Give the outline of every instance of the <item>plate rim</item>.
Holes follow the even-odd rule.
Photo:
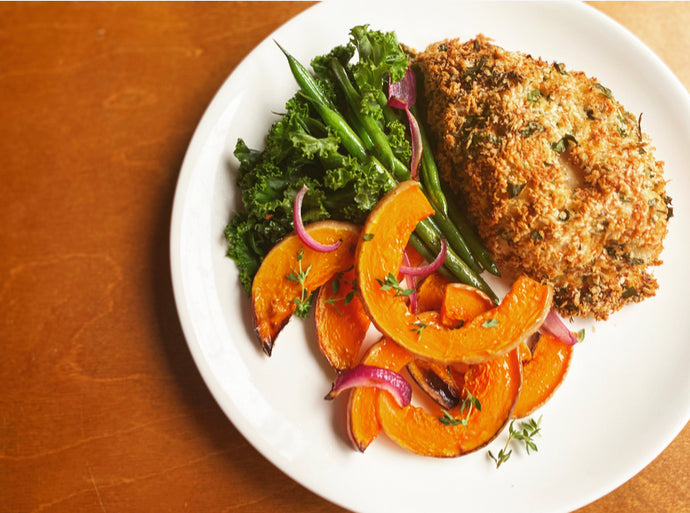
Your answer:
[[[184,335],[194,361],[214,399],[228,419],[259,453],[279,469],[307,489],[328,501],[345,508],[352,507],[326,495],[321,491],[294,477],[290,470],[262,449],[258,441],[261,437],[252,432],[241,419],[233,418],[234,413],[219,398],[225,395],[201,351],[185,297],[185,287],[180,279],[181,257],[182,248],[180,227],[186,193],[185,189],[191,179],[195,161],[202,149],[203,144],[218,119],[218,112],[227,100],[228,86],[234,75],[245,68],[260,47],[264,46],[277,34],[292,24],[298,24],[302,18],[313,15],[314,11],[324,8],[325,4],[331,5],[338,2],[332,0],[311,6],[283,23],[249,52],[226,77],[208,105],[195,129],[184,157],[176,186],[171,216],[170,243],[171,274],[176,307]],[[643,51],[656,62],[658,66],[666,71],[666,79],[674,83],[676,88],[688,95],[687,91],[678,78],[662,60],[633,33],[604,13],[589,5],[575,1],[567,1],[563,4],[578,5],[597,17],[604,23],[612,24],[618,31],[623,33],[636,44],[636,50]],[[690,409],[684,421],[679,417],[676,426],[669,430],[668,439],[663,441],[661,449],[650,458],[637,466],[602,490],[593,491],[583,502],[579,502],[573,507],[581,507],[609,493],[630,479],[650,463],[673,441],[688,422],[690,415]],[[536,4],[549,2],[535,1],[530,3]]]

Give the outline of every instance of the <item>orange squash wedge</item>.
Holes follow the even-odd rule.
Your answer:
[[[441,308],[442,322],[447,326],[454,326],[463,325],[479,315],[493,308],[494,304],[490,297],[479,289],[460,283],[452,283],[445,288]]]
[[[419,289],[420,302],[424,302],[429,310],[440,310],[443,325],[449,327],[456,327],[493,308],[494,304],[490,297],[477,288],[460,283],[451,283],[442,275],[435,273],[425,279]],[[430,398],[443,407],[449,409],[458,404],[460,396],[459,383],[463,382],[465,373],[470,369],[466,364],[462,369],[458,363],[452,366],[417,358],[407,365],[407,369],[410,375],[418,385]]]
[[[428,276],[419,284],[417,292],[418,300],[417,308],[418,312],[431,311],[441,311],[446,285],[450,283],[449,279],[439,273],[433,273]]]
[[[457,457],[481,448],[493,440],[509,421],[520,391],[521,381],[521,367],[516,349],[507,354],[489,361],[472,366],[464,376],[463,390],[466,395],[467,391],[481,402],[481,410],[474,407],[468,415],[466,410],[462,410],[462,405],[447,411],[453,419],[466,421],[466,425],[459,423],[443,423],[442,418],[448,419],[440,407],[434,412],[411,404],[401,408],[388,392],[379,392],[377,406],[378,417],[381,427],[388,437],[400,446],[414,453],[426,456],[441,457]]]
[[[348,404],[348,436],[355,447],[363,452],[380,433],[381,429],[376,411],[376,407],[379,390],[374,387],[355,387],[350,394]],[[390,340],[383,338],[369,348],[361,363],[380,367],[392,370],[399,370],[412,360],[412,355]]]
[[[528,416],[550,399],[555,391],[565,378],[572,357],[573,347],[562,342],[553,336],[542,332],[530,358],[522,362],[523,370],[523,386],[517,404],[513,413],[513,417],[520,418]]]
[[[341,239],[341,244],[334,252],[319,252],[306,247],[295,233],[290,234],[273,247],[264,259],[253,281],[251,296],[255,330],[265,353],[270,356],[276,337],[296,310],[296,303],[303,295],[302,285],[288,277],[292,274],[307,271],[304,283],[304,293],[307,297],[336,273],[344,270],[352,266],[356,248],[362,228],[351,223],[332,221],[321,221],[313,223],[306,227],[307,232],[316,240],[325,244],[332,244]]]
[[[357,295],[353,289],[354,269],[350,268],[346,272],[337,273],[326,282],[319,290],[314,308],[314,314],[317,338],[321,353],[335,370],[342,371],[350,368],[357,364],[360,350],[370,325],[370,320]]]
[[[449,366],[438,363],[416,358],[407,364],[406,368],[410,376],[416,383],[434,402],[447,409],[451,409],[459,403],[461,392],[454,375]]]
[[[402,261],[402,255],[410,235],[419,222],[433,213],[433,209],[416,181],[407,181],[401,183],[383,197],[369,215],[363,229],[363,235],[357,247],[355,266],[361,300],[373,323],[380,332],[417,356],[443,362],[479,363],[507,353],[541,325],[551,306],[552,290],[525,276],[520,276],[498,306],[476,317],[457,329],[449,329],[437,321],[424,323],[417,314],[411,313],[403,297],[385,285],[390,276],[396,276]]]
[[[409,260],[409,266],[418,266],[425,262],[425,260],[417,251],[412,245],[408,244],[405,251]]]
[[[481,402],[481,411],[473,410],[468,416],[461,404],[455,407],[430,405],[431,410],[411,405],[401,408],[387,393],[374,388],[357,388],[351,393],[348,414],[348,430],[352,443],[362,451],[377,437],[382,429],[398,445],[418,454],[441,457],[454,457],[476,450],[492,441],[509,421],[512,412],[519,398],[522,381],[522,369],[518,349],[492,360],[458,370],[459,365],[451,368],[415,358],[412,354],[387,338],[371,347],[365,357],[364,362],[400,372],[403,367],[419,366],[423,369],[434,369],[454,384],[458,397],[469,392]],[[472,305],[474,315],[480,315],[483,311],[492,309],[493,302],[478,301],[472,290],[461,287],[459,293],[450,292],[448,299],[456,303],[467,301]],[[449,312],[448,322],[454,324],[464,319],[453,318],[451,314],[462,312],[467,320],[471,319],[469,306],[463,310],[456,304]],[[440,420],[443,416],[442,406],[446,409],[453,418],[466,420],[466,424],[446,425]],[[430,288],[424,293],[439,298],[439,288],[432,282]],[[438,312],[429,311],[420,315],[420,319],[427,321],[435,316],[439,316]],[[446,282],[440,280],[442,290],[446,291]],[[436,305],[441,307],[443,299],[436,299]]]
[[[532,353],[532,349],[528,343],[528,341],[522,341],[518,347],[518,351],[520,359],[523,365],[524,366],[528,361],[532,359],[533,355]],[[531,339],[535,337],[533,334],[530,338]],[[540,335],[536,334],[538,336]]]

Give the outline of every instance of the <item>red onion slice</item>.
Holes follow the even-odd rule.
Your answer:
[[[411,401],[412,390],[410,384],[397,372],[380,367],[363,364],[360,364],[353,368],[345,371],[336,377],[331,390],[324,398],[328,400],[334,399],[339,393],[347,389],[364,386],[367,387],[372,386],[383,389],[391,393],[398,404],[402,407],[409,405]]]
[[[406,265],[402,265],[399,270],[402,274],[413,276],[426,276],[439,269],[444,262],[447,254],[447,242],[445,239],[441,239],[441,247],[439,253],[431,263],[415,267],[411,267]]]
[[[422,138],[419,124],[410,109],[416,102],[416,78],[411,68],[408,68],[402,80],[394,83],[389,83],[388,105],[394,108],[405,110],[408,120],[411,137],[411,158],[410,163],[411,177],[417,178],[417,172],[423,149]]]
[[[305,183],[295,197],[293,212],[293,219],[295,230],[301,241],[309,248],[321,252],[328,252],[333,251],[339,247],[342,241],[337,241],[330,245],[321,243],[317,241],[309,235],[304,226],[301,214],[303,199],[308,189],[307,185]]]
[[[421,132],[417,120],[407,107],[405,111],[407,115],[411,136],[411,155],[410,164],[411,176],[416,179],[418,173],[418,169],[421,159],[423,148]]]
[[[416,288],[417,288],[417,283],[415,277],[412,275],[403,273],[409,288],[413,289],[414,291],[409,297],[410,306],[410,310],[413,314],[417,312],[417,304],[418,304]],[[410,261],[407,252],[403,252],[403,266],[400,267],[410,268]]]
[[[389,82],[389,90],[388,94],[389,98],[389,105],[399,109],[412,107],[416,102],[416,78],[412,69],[408,68],[404,76],[400,81],[392,83]],[[395,104],[391,104],[392,100]]]
[[[540,329],[557,338],[564,343],[571,346],[577,344],[578,340],[574,333],[570,331],[555,310],[551,310],[545,319]]]

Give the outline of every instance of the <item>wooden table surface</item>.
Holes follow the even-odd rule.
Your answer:
[[[177,318],[171,285],[168,245],[173,194],[182,160],[196,124],[221,83],[249,51],[283,22],[308,7],[310,3],[0,3],[0,338],[2,353],[0,366],[0,512],[205,512],[331,512],[344,511],[310,492],[277,470],[244,440],[215,403],[191,359]],[[690,427],[686,427],[670,446],[638,475],[608,495],[581,509],[581,513],[627,512],[636,513],[690,511],[687,459],[690,454]],[[690,3],[594,4],[634,32],[668,64],[688,88],[690,84]]]

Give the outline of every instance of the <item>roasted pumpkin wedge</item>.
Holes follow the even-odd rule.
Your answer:
[[[472,396],[481,404],[481,409],[469,406],[464,402],[450,410],[438,409],[432,412],[424,408],[412,405],[400,407],[387,392],[379,392],[377,406],[378,417],[381,427],[388,437],[400,446],[416,454],[438,457],[455,457],[477,450],[493,440],[508,422],[519,395],[521,383],[521,366],[516,349],[505,355],[470,367],[463,380],[463,399]]]
[[[490,297],[480,290],[474,287],[459,283],[451,283],[444,277],[438,274],[432,274],[422,284],[419,295],[430,308],[441,310],[441,322],[447,327],[456,327],[491,309],[494,305]],[[407,365],[407,370],[416,383],[431,399],[444,408],[451,409],[460,402],[460,388],[458,382],[462,383],[468,368],[461,369],[456,365],[452,368],[447,365],[420,359],[415,359]]]
[[[549,334],[543,332],[538,339],[530,358],[522,362],[523,370],[523,386],[513,414],[514,418],[521,418],[530,415],[552,397],[554,392],[563,381],[569,367],[573,350],[573,346],[566,344]]]
[[[479,315],[493,308],[494,304],[490,297],[482,291],[476,288],[460,283],[451,283],[445,288],[441,308],[442,322],[447,326],[461,326],[468,322]]]
[[[348,436],[355,447],[363,452],[379,434],[381,430],[376,411],[377,398],[379,391],[376,387],[356,387],[350,394],[348,404]],[[389,339],[383,338],[369,348],[361,363],[398,371],[411,361],[413,356]]]
[[[323,355],[334,369],[341,371],[351,368],[357,364],[360,350],[370,325],[370,320],[359,299],[353,287],[354,269],[351,268],[344,272],[337,273],[326,282],[319,290],[314,308],[314,314],[317,338],[320,350]]]
[[[435,362],[431,362],[420,359],[415,359],[406,365],[408,373],[417,384],[432,400],[445,409],[451,409],[459,404],[461,392],[457,384],[456,380],[448,366]]]
[[[335,251],[321,252],[306,247],[298,236],[294,233],[287,236],[274,246],[264,259],[253,281],[251,295],[255,330],[265,353],[270,356],[276,337],[294,313],[300,300],[303,300],[335,274],[345,270],[352,266],[357,244],[362,228],[350,223],[334,221],[319,221],[306,226],[307,233],[316,240],[325,244],[332,244],[339,240],[343,241]],[[300,283],[297,277],[303,278]]]
[[[419,222],[433,213],[433,209],[416,181],[407,181],[401,183],[383,197],[367,218],[357,250],[355,269],[362,302],[376,328],[384,335],[419,357],[444,362],[479,363],[507,353],[541,325],[551,306],[552,290],[525,276],[520,276],[498,306],[476,317],[457,329],[449,329],[437,320],[427,324],[420,319],[420,314],[411,313],[404,298],[395,287],[395,277],[402,261],[402,255],[411,233]]]
[[[405,252],[408,258],[410,266],[418,266],[424,263],[425,260],[412,245],[408,244],[406,247]]]
[[[418,312],[431,311],[441,311],[446,285],[450,283],[449,279],[439,273],[433,273],[423,279],[419,285],[417,293],[418,299]]]

